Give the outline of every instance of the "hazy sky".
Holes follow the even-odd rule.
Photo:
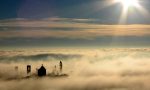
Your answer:
[[[120,3],[114,3],[114,0],[0,0],[0,47],[25,46],[48,46],[52,47],[57,46],[61,47],[67,46],[65,47],[72,46],[80,46],[103,47],[109,47],[113,46],[120,47],[120,46],[125,47],[148,47],[150,44],[150,17],[149,13],[150,7],[150,0],[138,0],[139,7],[132,6],[128,8],[128,15],[127,12],[122,16],[126,15],[125,22],[126,25],[119,25],[121,20],[122,12],[123,14],[124,6]]]

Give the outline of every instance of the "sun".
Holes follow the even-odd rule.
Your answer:
[[[129,13],[129,9],[132,8],[134,8],[140,10],[142,12],[144,12],[144,8],[142,6],[141,8],[140,1],[138,0],[115,0],[114,4],[115,3],[120,3],[123,7],[122,13],[121,14],[119,23],[125,23],[127,19]]]
[[[139,5],[139,0],[118,0],[116,1],[122,4],[124,8],[135,7]]]
[[[147,9],[142,6],[142,3],[145,1],[143,0],[106,0],[107,2],[108,3],[101,8],[109,7],[115,5],[119,8],[120,8],[121,12],[120,13],[120,17],[117,19],[119,20],[118,23],[121,24],[125,24],[129,22],[126,20],[129,20],[128,17],[131,16],[135,15],[137,12],[141,12],[139,13],[141,14],[145,17],[150,17],[150,14]]]

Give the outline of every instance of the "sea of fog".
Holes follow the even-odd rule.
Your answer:
[[[65,49],[39,49],[41,50],[35,49],[30,49],[4,50],[0,50],[0,90],[150,90],[150,49],[148,48],[112,48],[106,49],[108,48],[101,49],[103,48],[97,49],[74,49],[69,48]],[[26,67],[29,63],[32,67],[32,74],[36,73],[36,68],[38,68],[43,64],[47,70],[47,74],[52,72],[53,69],[56,64],[57,68],[59,65],[59,61],[63,61],[63,73],[65,73],[69,75],[68,77],[58,78],[44,77],[40,78],[18,79],[17,78],[25,77],[27,75],[26,72]],[[18,70],[16,73],[15,67],[18,66]]]

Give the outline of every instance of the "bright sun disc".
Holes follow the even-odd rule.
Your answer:
[[[133,13],[134,11],[138,12],[136,11],[140,11],[141,14],[145,16],[148,16],[148,18],[150,13],[141,5],[141,2],[144,2],[141,0],[112,0],[112,4],[111,5],[115,4],[120,5],[121,4],[122,5],[122,9],[119,21],[119,23],[123,23],[122,24],[126,23],[126,21],[128,17],[128,15]]]
[[[126,8],[133,7],[137,6],[139,2],[137,1],[139,0],[118,0],[118,2],[119,2]]]
[[[120,22],[119,20],[120,23],[125,23],[129,13],[129,8],[134,7],[132,8],[141,9],[139,10],[143,11],[142,7],[140,5],[139,0],[115,0],[115,3],[118,3],[122,4],[123,8],[120,18]]]

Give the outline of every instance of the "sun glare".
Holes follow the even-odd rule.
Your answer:
[[[124,8],[135,7],[139,4],[139,1],[137,0],[116,0],[119,2],[123,5]]]
[[[143,15],[148,15],[148,13],[140,4],[140,0],[114,0],[114,3],[120,3],[123,7],[122,13],[121,14],[119,23],[125,23],[127,19],[129,12],[130,7],[131,8],[135,8],[135,9],[140,11]]]

